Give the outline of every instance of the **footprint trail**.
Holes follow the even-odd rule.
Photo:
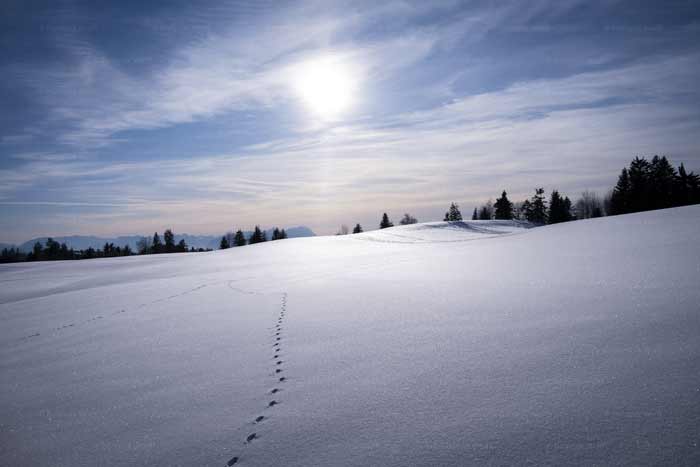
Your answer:
[[[283,337],[283,333],[282,324],[285,317],[287,297],[287,293],[282,293],[282,298],[280,312],[272,335],[273,342],[272,347],[274,355],[273,358],[274,363],[272,375],[277,378],[277,383],[282,383],[286,382],[286,377],[278,377],[283,370],[283,366],[285,362],[281,359],[281,348],[280,344]],[[242,443],[242,449],[261,437],[257,431],[248,435]],[[241,459],[242,453],[233,457],[225,464],[230,467],[238,463]],[[271,415],[259,415],[254,420],[253,424],[259,424],[268,419]],[[267,404],[266,409],[271,409],[280,404],[280,400],[274,399]],[[269,390],[267,394],[277,394],[281,392],[281,388],[277,387],[273,387],[273,389]]]

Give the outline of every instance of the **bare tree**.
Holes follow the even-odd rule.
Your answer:
[[[602,217],[604,209],[603,203],[595,192],[585,190],[575,204],[576,216],[580,219],[585,219],[597,217]]]
[[[349,227],[347,225],[343,224],[340,227],[340,228],[336,235],[348,235],[350,231]]]
[[[137,242],[137,246],[138,254],[149,254],[152,246],[152,239],[149,237],[141,237]]]

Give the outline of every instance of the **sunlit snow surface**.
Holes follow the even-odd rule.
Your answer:
[[[700,464],[700,206],[531,228],[518,223],[480,222],[420,224],[351,236],[294,239],[208,253],[0,266],[0,464],[68,466],[125,465],[223,465],[237,457],[236,465],[263,466],[563,465]]]

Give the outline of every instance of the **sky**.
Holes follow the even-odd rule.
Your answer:
[[[240,228],[305,225],[320,234],[335,234],[341,224],[377,228],[383,211],[396,221],[407,211],[422,221],[440,220],[451,202],[458,202],[464,214],[506,189],[514,202],[527,198],[538,186],[559,190],[575,199],[584,189],[604,194],[613,186],[620,171],[634,156],[668,155],[672,163],[700,172],[700,5],[695,1],[384,1],[357,1],[81,2],[5,0],[0,15],[0,224],[0,242],[17,243],[39,236],[144,234],[171,228],[177,233],[218,234]]]

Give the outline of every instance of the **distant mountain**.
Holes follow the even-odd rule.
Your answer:
[[[134,235],[130,236],[107,237],[89,236],[77,236],[51,237],[56,241],[60,243],[66,243],[67,246],[76,250],[87,249],[91,247],[95,249],[102,249],[105,243],[112,243],[116,246],[123,246],[128,244],[135,252],[137,248],[137,242],[144,236],[140,235]],[[183,238],[188,247],[218,249],[222,235],[203,235],[175,234],[175,241],[178,242]],[[307,227],[303,226],[296,226],[285,229],[289,238],[308,237],[315,236],[315,233]],[[18,246],[20,250],[26,252],[31,251],[35,243],[40,242],[44,246],[49,237],[41,237],[29,240]],[[272,228],[265,231],[268,239],[272,237]],[[0,244],[0,249],[15,246],[8,244]],[[252,235],[252,231],[246,231],[244,233],[247,239]],[[159,233],[162,239],[162,232]]]

